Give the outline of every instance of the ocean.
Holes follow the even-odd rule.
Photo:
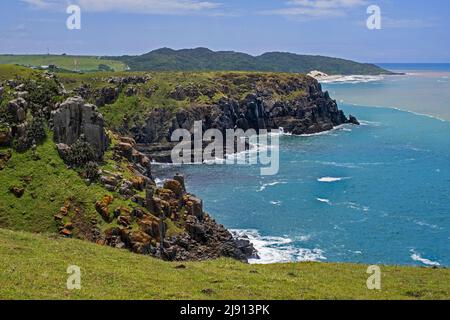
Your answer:
[[[346,125],[322,134],[306,136],[281,135],[280,140],[280,172],[274,176],[260,176],[259,166],[191,165],[180,167],[164,165],[153,166],[157,178],[168,177],[176,171],[185,174],[188,190],[203,199],[205,208],[214,218],[238,235],[248,237],[259,251],[261,258],[250,263],[267,263],[297,261],[316,261],[411,265],[450,266],[450,121],[450,65],[382,65],[392,70],[406,72],[406,75],[377,77],[347,77],[331,83],[323,83],[323,87],[337,100],[340,108],[361,120],[361,126]]]

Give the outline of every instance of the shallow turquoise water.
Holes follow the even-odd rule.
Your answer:
[[[182,171],[187,177],[188,189],[203,199],[207,210],[220,222],[226,226],[248,236],[260,251],[263,263],[279,261],[309,260],[372,263],[431,265],[450,266],[450,123],[427,117],[393,109],[363,107],[341,104],[341,108],[347,113],[353,114],[363,121],[361,126],[346,126],[324,134],[310,137],[282,136],[280,142],[280,172],[277,176],[261,177],[257,166],[198,165],[186,166],[165,171],[166,176],[172,171]]]

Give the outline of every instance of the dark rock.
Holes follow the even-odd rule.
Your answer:
[[[105,132],[104,123],[102,115],[96,111],[98,110],[94,105],[86,104],[82,98],[77,97],[73,98],[69,98],[58,106],[56,111],[53,111],[54,139],[57,144],[62,143],[70,146],[73,144],[83,135],[86,141],[91,145],[95,152],[96,158],[101,159],[109,144],[108,138]]]
[[[0,151],[0,170],[3,170],[10,159],[11,159],[12,155],[11,151],[9,150],[5,151]]]
[[[12,133],[11,128],[7,127],[3,128],[0,128],[0,146],[8,146],[11,144],[12,138]]]
[[[134,87],[130,87],[126,89],[125,94],[128,98],[129,97],[137,95],[137,91],[138,92],[136,88]]]
[[[8,110],[12,117],[14,122],[19,124],[24,122],[26,119],[27,102],[22,98],[18,98],[14,100],[13,100],[8,103]]]
[[[357,118],[352,115],[349,115],[349,118],[348,123],[350,123],[356,125],[360,125],[360,123],[357,119]]]
[[[11,188],[9,189],[12,194],[14,194],[15,197],[20,198],[24,195],[25,189],[23,187],[11,186],[13,187],[9,187]]]
[[[183,186],[181,185],[179,181],[175,180],[166,180],[164,183],[164,189],[167,189],[173,191],[176,196],[180,198],[183,196],[184,192]]]

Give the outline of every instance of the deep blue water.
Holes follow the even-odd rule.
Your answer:
[[[275,176],[260,176],[259,166],[193,165],[178,168],[162,168],[163,175],[169,175],[176,171],[181,171],[186,175],[188,189],[203,199],[206,209],[220,222],[226,226],[250,237],[260,251],[263,262],[306,260],[416,265],[450,265],[450,123],[429,117],[388,108],[362,107],[341,103],[340,108],[362,120],[362,126],[346,126],[324,134],[306,137],[294,136],[282,136],[280,140],[280,172]],[[339,91],[340,85],[326,85],[326,89]]]

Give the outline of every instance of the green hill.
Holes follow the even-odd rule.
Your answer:
[[[91,71],[121,71],[126,70],[126,65],[122,62],[90,56],[79,56],[57,55],[0,55],[0,64],[14,64],[33,67],[38,67],[54,65],[61,69],[72,71],[80,71],[84,72]]]
[[[382,268],[382,291],[369,291],[366,286],[367,274],[367,266],[361,265],[322,263],[300,263],[265,265],[247,265],[236,261],[225,259],[204,262],[170,263],[125,251],[98,245],[78,240],[64,239],[49,235],[37,235],[0,229],[0,299],[244,299],[447,299],[450,294],[447,280],[450,275],[449,269],[436,270],[425,268],[391,266]],[[70,291],[66,287],[67,275],[66,271],[69,265],[78,265],[81,269],[81,290]]]
[[[307,73],[313,70],[319,70],[328,74],[339,74],[346,75],[353,74],[370,75],[389,74],[392,73],[373,64],[364,64],[342,59],[321,56],[301,55],[289,53],[277,52],[268,53],[258,56],[253,56],[243,53],[228,51],[223,51],[215,52],[205,48],[174,50],[167,48],[163,48],[138,56],[125,56],[113,58],[121,61],[128,65],[132,70],[139,71],[147,71],[151,70],[160,71],[251,71],[285,72]]]

